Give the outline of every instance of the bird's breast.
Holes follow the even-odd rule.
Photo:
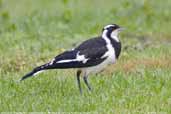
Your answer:
[[[108,50],[107,53],[108,53],[107,56],[108,54],[107,60],[109,64],[115,63],[116,59],[115,55],[115,51],[113,47],[111,45],[107,45]]]

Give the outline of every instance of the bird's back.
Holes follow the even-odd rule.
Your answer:
[[[104,39],[100,36],[98,37],[96,37],[85,41],[77,47],[76,46],[75,50],[83,50],[88,49],[99,48],[107,45],[106,44],[106,43]]]

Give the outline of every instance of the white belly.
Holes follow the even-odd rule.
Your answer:
[[[89,75],[91,73],[97,73],[104,69],[108,64],[108,62],[106,61],[96,66],[84,68],[82,69],[84,73],[85,71],[86,75]]]
[[[84,68],[81,70],[87,74],[85,75],[89,75],[91,73],[97,73],[101,71],[110,64],[111,64],[115,63],[116,59],[115,57],[115,53],[113,48],[110,48],[112,49],[105,54],[107,56],[107,60],[106,58],[103,62],[96,66]]]

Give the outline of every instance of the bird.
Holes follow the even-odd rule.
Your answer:
[[[93,90],[89,83],[88,78],[90,74],[96,74],[100,72],[105,69],[108,65],[113,64],[115,64],[119,57],[121,52],[121,43],[119,38],[119,34],[124,28],[116,24],[109,24],[103,27],[101,35],[89,39],[83,42],[79,45],[72,49],[63,52],[55,57],[50,61],[40,66],[36,67],[30,72],[23,76],[20,80],[21,81],[26,79],[29,77],[34,76],[44,71],[46,71],[52,69],[69,69],[71,68],[76,69],[76,76],[78,88],[81,94],[82,94],[82,90],[80,80],[81,74],[83,80],[89,91]]]

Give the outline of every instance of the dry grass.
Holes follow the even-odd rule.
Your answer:
[[[113,65],[112,65],[105,70],[104,73],[108,73],[110,74],[116,71],[122,71],[126,73],[136,72],[138,70],[136,69],[143,68],[148,69],[163,68],[171,68],[171,58],[167,56],[163,57],[155,58],[145,58],[141,59],[143,58],[129,60],[125,61],[121,61],[121,60],[117,63]]]

